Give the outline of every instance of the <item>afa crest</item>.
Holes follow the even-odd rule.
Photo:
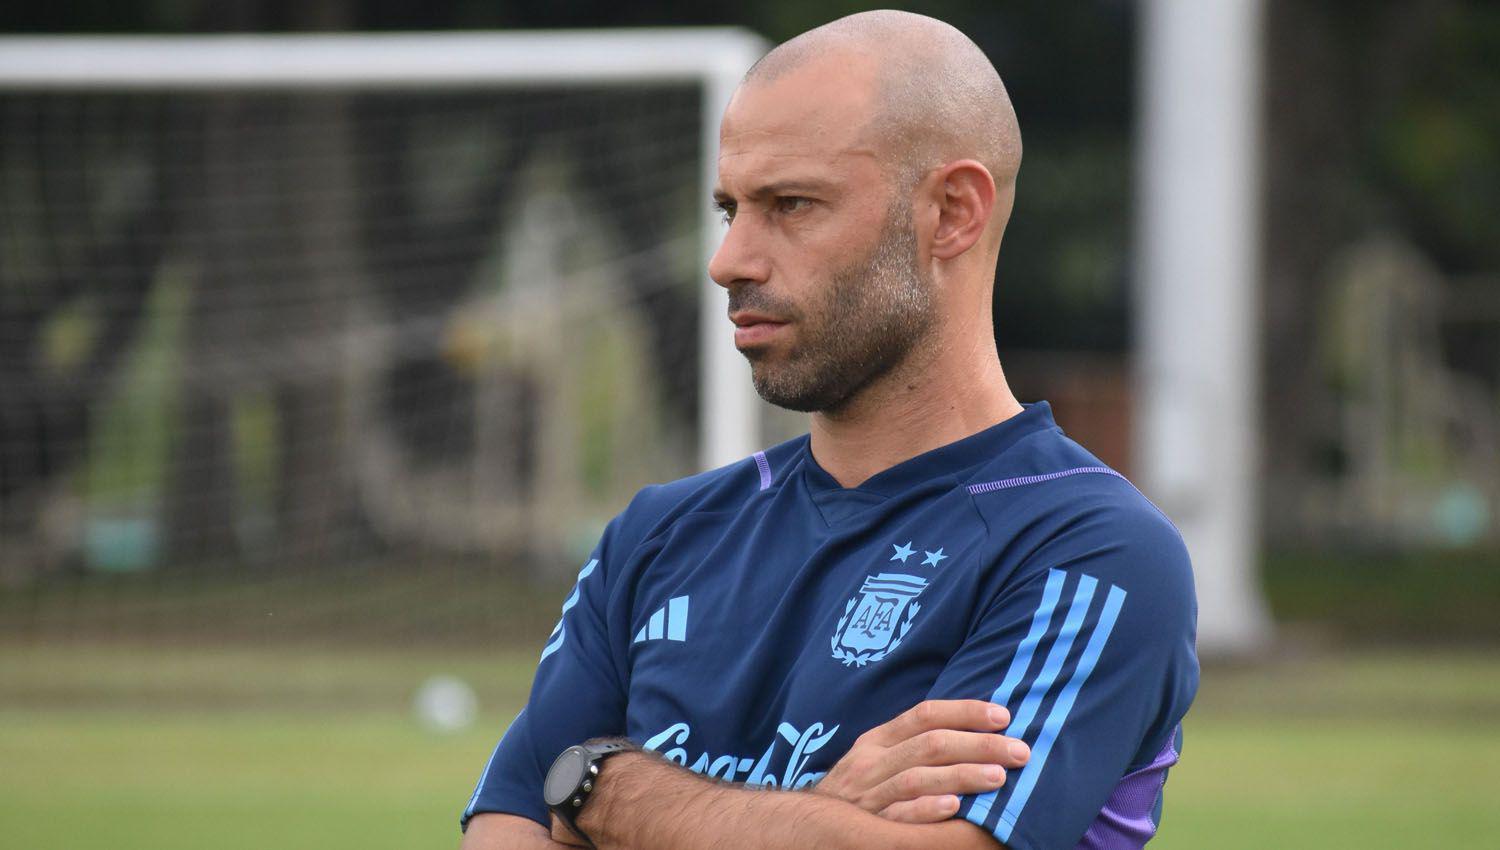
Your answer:
[[[921,606],[915,601],[928,584],[927,579],[909,575],[883,573],[866,578],[858,596],[848,600],[831,641],[832,655],[846,666],[862,666],[881,660],[897,648],[910,629]]]

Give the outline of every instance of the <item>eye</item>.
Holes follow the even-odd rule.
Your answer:
[[[723,201],[715,201],[713,207],[719,212],[722,223],[727,224],[732,223],[736,210],[736,206],[733,202]]]
[[[809,198],[797,196],[781,196],[776,198],[775,203],[775,208],[777,212],[784,214],[790,214],[802,211],[810,206],[812,202]]]

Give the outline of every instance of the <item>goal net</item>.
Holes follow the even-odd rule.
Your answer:
[[[5,40],[0,52],[0,577],[13,591],[79,575],[144,575],[151,600],[184,576],[257,574],[260,587],[311,593],[330,574],[337,601],[303,619],[340,628],[351,604],[352,570],[383,564],[460,589],[474,564],[509,576],[581,562],[605,523],[639,487],[743,456],[757,446],[759,416],[703,268],[720,231],[708,204],[718,118],[732,88],[762,48],[757,39],[733,29],[591,33]],[[161,606],[121,602],[142,579],[121,579],[116,601],[80,619],[130,629],[136,612]],[[45,631],[46,614],[0,619]]]

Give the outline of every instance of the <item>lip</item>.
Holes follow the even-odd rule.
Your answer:
[[[788,323],[761,314],[750,312],[735,312],[730,317],[735,325],[734,341],[737,348],[743,348],[766,342],[782,330]]]
[[[757,324],[785,324],[785,322],[770,316],[751,311],[737,311],[729,315],[730,320],[738,327],[744,327]]]

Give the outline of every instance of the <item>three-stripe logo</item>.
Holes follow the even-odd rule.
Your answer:
[[[633,644],[663,639],[685,643],[689,609],[689,596],[671,598],[666,606],[654,612],[646,625],[642,627],[634,637]]]
[[[991,815],[999,793],[994,791],[976,796],[964,818],[991,831],[1003,842],[1008,841],[1047,763],[1048,758],[1081,690],[1093,671],[1109,639],[1127,595],[1121,587],[1106,584],[1103,594],[1097,578],[1077,573],[1077,583],[1059,626],[1055,621],[1068,573],[1053,568],[1048,575],[1041,601],[1003,679],[990,701],[1008,706],[1029,673],[1031,682],[1004,735],[1029,741],[1032,757],[1013,782],[1008,781],[1009,797],[997,819]],[[1034,657],[1041,643],[1050,636],[1052,643],[1039,670],[1032,671]],[[1045,718],[1038,718],[1046,699],[1056,692]],[[1082,651],[1076,654],[1072,651],[1079,637],[1085,639]],[[1071,661],[1072,672],[1062,675]],[[1102,594],[1102,603],[1094,602]]]

